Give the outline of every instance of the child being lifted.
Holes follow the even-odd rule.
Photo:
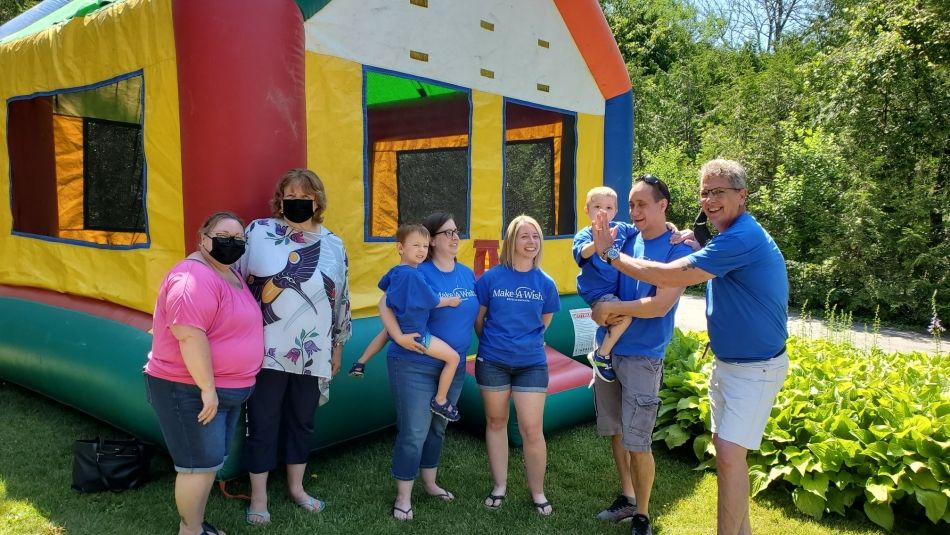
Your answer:
[[[396,248],[401,260],[400,264],[390,269],[379,281],[378,287],[385,292],[385,304],[393,311],[402,334],[412,334],[425,349],[425,354],[444,362],[436,393],[430,402],[430,410],[437,415],[454,422],[460,418],[457,408],[448,401],[447,396],[458,366],[460,357],[447,343],[429,333],[426,327],[432,309],[447,306],[457,307],[461,299],[457,296],[441,298],[427,283],[416,267],[426,260],[430,241],[430,234],[424,226],[404,224],[399,227],[396,234],[397,242]],[[368,361],[384,347],[389,338],[384,328],[370,343],[348,372],[351,377],[363,377]]]
[[[619,272],[605,263],[595,249],[590,224],[577,233],[573,241],[572,251],[575,259],[580,268],[576,281],[578,295],[591,307],[601,302],[621,301],[615,294],[618,288]],[[610,187],[594,187],[587,193],[585,212],[592,221],[601,210],[608,214],[611,227],[617,227],[615,246],[617,250],[621,249],[627,240],[635,238],[638,232],[636,226],[626,223],[612,221],[617,212],[618,194]],[[625,331],[632,321],[632,317],[624,317],[623,321],[607,328],[603,343],[587,356],[596,375],[602,380],[612,383],[617,378],[612,366],[611,352],[616,342]]]

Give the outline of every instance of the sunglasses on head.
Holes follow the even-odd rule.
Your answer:
[[[668,187],[665,183],[652,174],[645,174],[636,178],[635,182],[644,182],[651,186],[655,187],[661,194],[663,198],[670,202],[671,199]]]

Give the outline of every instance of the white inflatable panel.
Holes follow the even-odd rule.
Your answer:
[[[305,23],[307,50],[354,61],[365,65],[387,69],[552,107],[597,115],[604,114],[604,99],[553,2],[546,0],[428,0],[428,7],[413,6],[409,0],[334,0]],[[427,62],[410,58],[412,52],[427,54]],[[482,69],[493,72],[493,78],[484,77]],[[548,47],[540,46],[539,39],[548,42]],[[548,87],[548,91],[538,90],[538,84]]]

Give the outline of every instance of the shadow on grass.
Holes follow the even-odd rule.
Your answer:
[[[488,511],[481,503],[491,486],[484,439],[450,426],[438,481],[457,496],[452,503],[427,496],[419,484],[412,499],[415,518],[409,526],[390,518],[395,486],[388,470],[394,433],[391,429],[313,454],[304,483],[310,493],[329,502],[325,512],[313,515],[292,504],[285,493],[286,480],[282,472],[272,474],[269,489],[272,524],[263,528],[244,524],[245,501],[228,499],[215,489],[208,504],[207,520],[231,534],[370,533],[585,533],[629,533],[629,525],[609,525],[596,520],[594,515],[612,501],[619,489],[607,439],[597,437],[592,423],[556,434],[548,439],[549,461],[546,494],[555,506],[555,516],[545,519],[536,514],[526,487],[520,450],[511,450],[508,499],[500,510]],[[152,467],[153,481],[139,490],[118,493],[82,494],[70,489],[73,441],[78,438],[123,436],[122,432],[39,395],[7,383],[0,383],[0,533],[15,535],[120,535],[174,533],[178,520],[173,501],[174,471],[169,457],[157,454]],[[650,507],[659,535],[710,533],[715,523],[715,474],[694,471],[695,459],[687,450],[668,451],[660,445],[655,453],[658,471]],[[779,521],[784,533],[838,533],[873,534],[881,531],[855,513],[847,519],[831,515],[816,521],[798,512],[785,489],[773,489],[755,498],[756,506]],[[934,533],[925,522],[911,525],[901,519],[895,533]],[[227,483],[230,493],[248,493],[247,477],[243,476]],[[759,533],[780,533],[775,531],[754,523]]]
[[[79,438],[124,436],[122,432],[39,395],[9,383],[0,383],[0,425],[4,439],[0,441],[0,478],[6,490],[0,498],[0,532],[15,534],[149,534],[174,532],[178,520],[173,501],[174,471],[166,454],[158,454],[152,464],[152,481],[141,489],[119,493],[82,494],[70,489],[73,441]],[[491,486],[483,438],[450,427],[440,469],[439,482],[457,496],[453,503],[426,496],[420,484],[416,486],[413,501],[415,519],[410,528],[413,533],[461,533],[608,532],[627,533],[628,526],[605,526],[593,516],[611,502],[619,490],[607,440],[596,437],[592,424],[550,436],[547,494],[555,507],[555,516],[543,519],[536,512],[527,489],[520,450],[511,449],[508,498],[501,510],[489,512],[481,503]],[[329,502],[322,514],[313,515],[292,504],[286,496],[286,479],[281,471],[273,474],[269,485],[271,526],[254,528],[244,523],[245,501],[225,499],[217,490],[212,492],[207,515],[209,521],[230,534],[253,533],[310,533],[322,530],[334,533],[404,533],[409,527],[390,518],[395,486],[388,470],[395,431],[388,430],[313,454],[304,483],[310,493]],[[690,492],[692,477],[658,481],[655,504],[659,507]],[[245,475],[229,482],[227,488],[232,494],[249,492]],[[691,474],[685,464],[676,472]]]

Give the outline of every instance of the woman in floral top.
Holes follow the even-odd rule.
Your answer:
[[[279,458],[286,462],[288,490],[292,500],[307,511],[320,512],[325,506],[324,502],[309,495],[303,487],[303,478],[309,454],[315,408],[328,400],[330,380],[339,369],[343,346],[352,333],[348,285],[348,262],[342,240],[321,225],[327,202],[323,183],[314,172],[303,169],[292,169],[278,180],[271,206],[274,217],[253,221],[247,228],[247,252],[239,262],[239,269],[261,307],[264,325],[263,367],[257,378],[257,386],[247,405],[247,438],[245,446],[245,466],[250,474],[252,497],[246,520],[253,524],[269,523],[266,487],[268,473],[277,467]]]

